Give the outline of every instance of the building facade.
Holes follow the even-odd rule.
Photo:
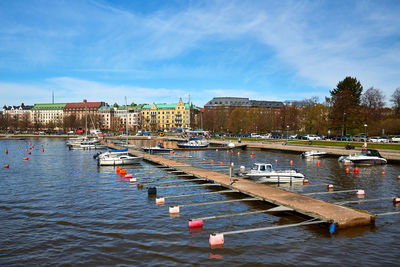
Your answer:
[[[181,98],[178,103],[174,104],[160,104],[144,105],[141,107],[142,123],[142,128],[153,131],[158,130],[162,130],[185,129],[190,128],[191,122],[191,110],[198,110],[198,108],[194,107],[188,103],[183,103]]]
[[[221,107],[219,106],[230,107],[237,107],[258,108],[264,108],[279,109],[283,107],[283,103],[279,101],[275,101],[253,100],[248,99],[250,98],[228,97],[214,97],[212,100],[208,101],[205,105],[206,108]]]
[[[32,123],[46,125],[50,123],[54,123],[59,125],[63,123],[64,109],[66,105],[66,103],[57,103],[53,104],[35,104],[32,109]]]
[[[34,106],[28,105],[24,105],[24,103],[23,103],[19,106],[3,106],[3,116],[8,116],[9,118],[20,119],[18,120],[26,119],[30,121],[31,121],[31,111],[33,107]]]

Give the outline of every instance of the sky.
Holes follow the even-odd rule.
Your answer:
[[[0,105],[51,103],[53,91],[56,103],[79,102],[83,100],[124,104],[126,95],[128,103],[177,103],[179,99],[188,100],[201,107],[214,97],[226,96],[275,101],[301,100],[317,96],[322,103],[338,82],[349,76],[357,78],[365,89],[372,87],[382,90],[386,102],[390,106],[390,97],[400,83],[400,1],[326,0],[305,1],[301,0],[220,1],[186,0],[136,0],[117,1],[95,0],[14,0],[0,2]]]

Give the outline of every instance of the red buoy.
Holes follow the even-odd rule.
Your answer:
[[[42,147],[41,152],[44,152],[44,149]]]
[[[4,165],[4,168],[9,168],[9,165]]]
[[[6,148],[5,152],[6,156],[8,154],[8,150]]]
[[[293,165],[293,160],[289,160],[291,161],[289,162],[292,167]]]
[[[28,159],[30,158],[27,157],[23,158],[23,160],[30,160]]]
[[[189,224],[188,222],[189,228],[195,228],[202,227],[203,225],[203,220],[189,220]]]
[[[354,168],[354,173],[359,173],[359,168],[357,167]]]
[[[384,175],[387,173],[384,171],[382,171],[381,174]]]
[[[31,155],[31,152],[30,151],[26,154]]]

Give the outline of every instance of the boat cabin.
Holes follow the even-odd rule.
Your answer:
[[[382,157],[378,151],[379,150],[371,149],[363,149],[361,152],[362,155],[371,156],[375,156],[381,158],[382,158]]]
[[[253,167],[252,168],[253,171],[264,172],[270,172],[274,169],[272,169],[272,165],[271,164],[261,163],[254,163]]]

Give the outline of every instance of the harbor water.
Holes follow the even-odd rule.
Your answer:
[[[78,266],[138,266],[249,265],[310,266],[358,266],[397,265],[399,256],[400,214],[377,216],[375,226],[339,230],[331,235],[327,226],[314,225],[231,235],[226,236],[224,248],[211,249],[208,240],[211,233],[284,225],[304,221],[308,219],[288,212],[270,214],[262,213],[211,220],[206,220],[202,229],[188,229],[188,220],[194,218],[267,209],[273,206],[260,201],[236,202],[212,205],[182,207],[179,215],[169,215],[169,206],[223,200],[233,200],[247,197],[239,193],[226,193],[167,199],[165,205],[155,205],[155,196],[148,195],[147,188],[139,189],[136,184],[184,181],[175,185],[200,185],[198,181],[186,182],[189,178],[176,175],[146,162],[137,165],[125,167],[127,173],[138,177],[135,185],[117,174],[114,167],[99,167],[92,156],[98,151],[69,151],[63,139],[28,139],[24,140],[0,140],[0,266],[13,266],[73,265]],[[317,198],[333,202],[374,199],[380,199],[375,201],[346,204],[346,206],[368,211],[373,214],[380,214],[400,211],[400,207],[394,205],[392,199],[400,194],[400,165],[389,165],[360,167],[357,175],[351,166],[350,173],[345,173],[345,167],[334,158],[306,160],[295,154],[265,151],[235,150],[232,156],[228,151],[207,150],[203,151],[178,152],[166,156],[182,162],[226,173],[228,163],[232,160],[237,171],[242,164],[247,168],[256,162],[271,162],[276,169],[295,168],[306,176],[310,184],[276,185],[283,189],[305,194],[309,193],[326,192],[328,184],[332,184],[335,190],[365,189],[365,196],[361,199],[353,192],[312,195]],[[218,191],[225,189],[220,187],[169,187],[160,184],[157,189],[157,197],[164,196]]]

